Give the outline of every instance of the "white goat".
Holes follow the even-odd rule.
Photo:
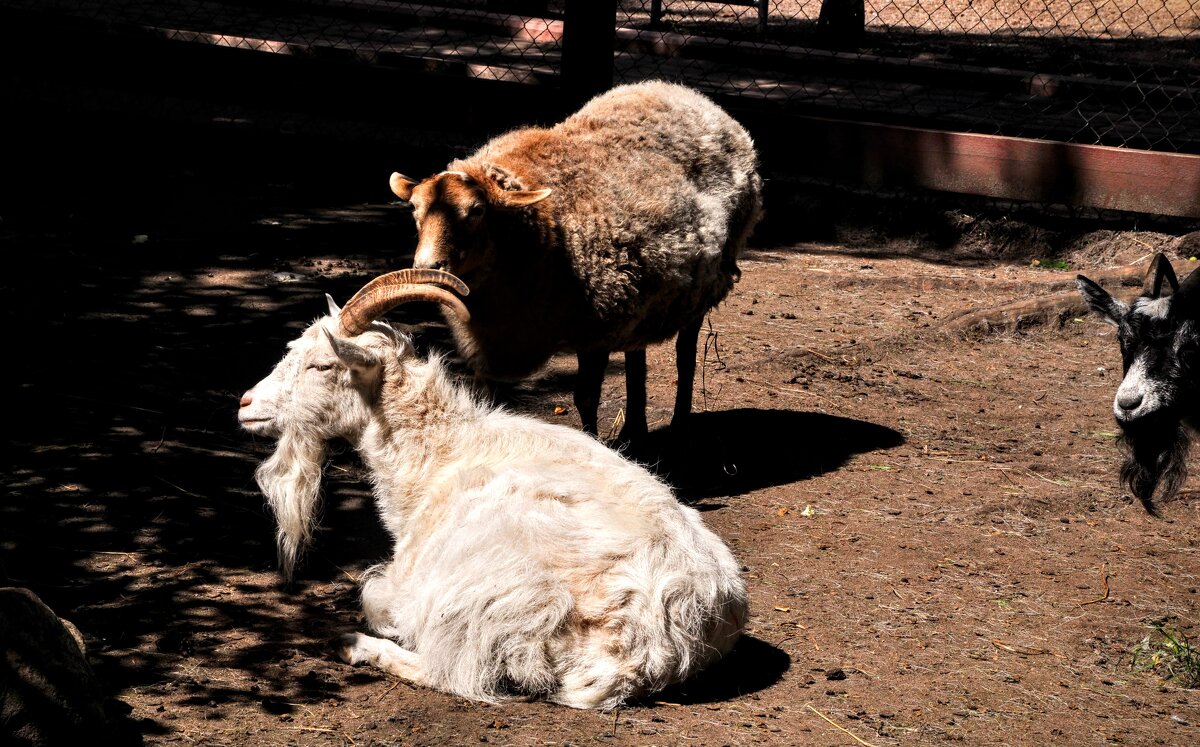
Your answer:
[[[369,569],[361,592],[367,626],[381,638],[356,633],[342,639],[339,654],[349,664],[369,663],[407,680],[481,701],[534,696],[578,708],[608,708],[683,680],[731,649],[747,618],[747,594],[737,561],[721,540],[655,476],[581,432],[494,408],[452,383],[440,359],[416,357],[410,339],[375,318],[397,304],[414,298],[439,300],[463,316],[467,311],[452,293],[424,282],[461,283],[440,272],[403,270],[374,280],[341,310],[329,299],[330,315],[317,320],[296,340],[271,374],[243,396],[238,420],[251,433],[278,438],[278,447],[256,476],[276,515],[282,570],[289,578],[297,555],[309,540],[328,438],[345,437],[355,446],[371,472],[379,512],[395,543],[391,561]]]

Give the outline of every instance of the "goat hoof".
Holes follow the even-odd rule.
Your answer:
[[[333,639],[331,643],[337,656],[345,663],[352,665],[360,664],[364,659],[361,655],[361,648],[359,644],[360,633],[351,633],[339,636]]]

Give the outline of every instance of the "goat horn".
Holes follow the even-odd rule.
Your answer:
[[[428,285],[441,286],[457,291],[460,295],[465,296],[469,294],[469,288],[463,281],[453,274],[441,270],[408,268],[391,272],[378,276],[367,283],[354,294],[346,306],[353,305],[358,297],[381,287],[386,287],[406,285]]]
[[[1164,279],[1170,287],[1171,294],[1179,290],[1178,281],[1170,262],[1164,254],[1159,251],[1155,256],[1145,274],[1143,281],[1142,295],[1155,299],[1159,298],[1162,294]]]
[[[1200,268],[1191,272],[1180,285],[1173,297],[1171,308],[1173,313],[1184,319],[1194,319],[1200,316],[1197,312],[1197,295],[1200,295]]]
[[[341,333],[350,336],[361,334],[377,319],[398,305],[411,301],[433,301],[448,307],[464,322],[470,320],[470,312],[459,298],[444,288],[429,284],[398,284],[386,283],[372,288],[364,287],[342,308],[338,318]]]

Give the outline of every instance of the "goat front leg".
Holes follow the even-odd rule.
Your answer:
[[[598,409],[603,381],[610,351],[601,351],[577,351],[578,369],[574,392],[574,404],[580,416],[584,432],[594,436],[598,435]]]
[[[683,425],[691,411],[699,332],[703,322],[703,316],[685,326],[678,334],[676,342],[677,392],[671,426],[673,430]]]
[[[401,647],[393,641],[366,635],[361,633],[353,633],[342,636],[335,643],[335,650],[342,661],[350,665],[368,664],[416,685],[427,686],[428,682],[420,665],[420,655]]]
[[[621,442],[635,444],[645,438],[648,432],[646,413],[646,379],[647,371],[645,349],[625,352],[626,373],[626,403],[624,423],[618,437]]]

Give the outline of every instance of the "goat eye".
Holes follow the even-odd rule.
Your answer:
[[[335,364],[331,363],[314,363],[307,366],[308,370],[314,370],[323,372],[331,370],[335,368]]]
[[[481,204],[474,204],[469,208],[468,213],[468,217],[475,218],[482,216],[485,207]]]

